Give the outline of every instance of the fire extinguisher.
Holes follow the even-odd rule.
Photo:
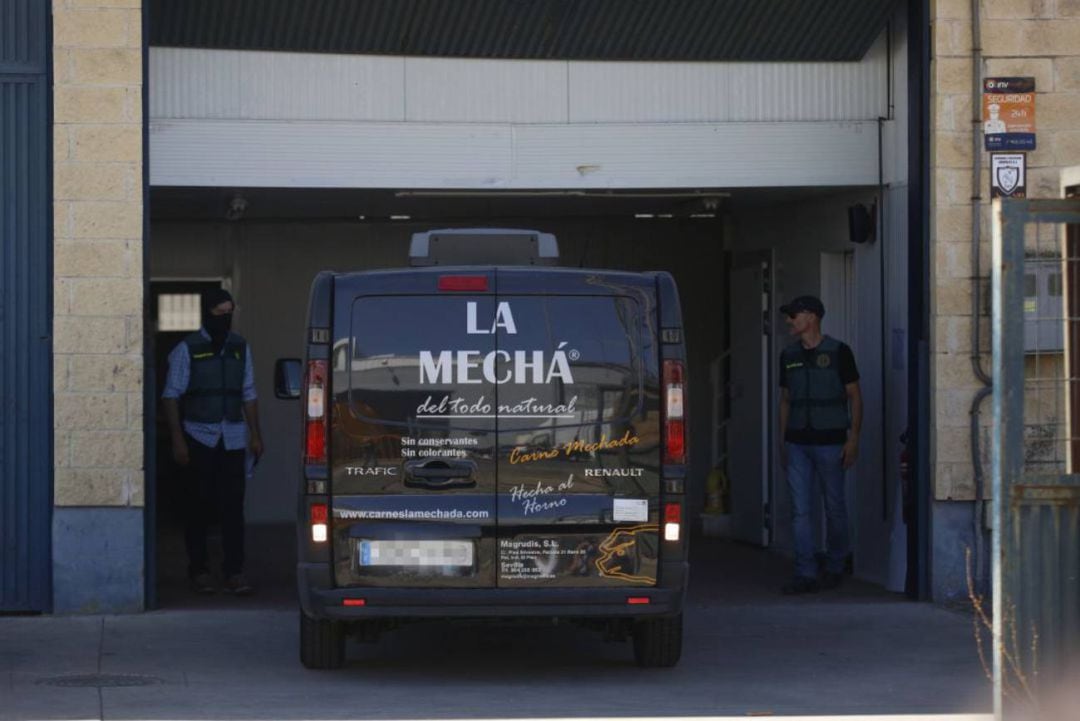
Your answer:
[[[706,506],[704,510],[710,513],[725,514],[729,512],[730,492],[730,485],[726,475],[721,467],[715,467],[708,475],[706,481]]]

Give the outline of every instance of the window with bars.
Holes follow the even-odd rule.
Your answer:
[[[192,331],[197,330],[201,327],[200,295],[196,293],[185,293],[181,294],[163,294],[158,297],[158,330],[162,332],[175,331]]]

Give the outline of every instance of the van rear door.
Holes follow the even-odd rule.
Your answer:
[[[408,272],[344,275],[338,280],[334,330],[331,457],[332,527],[335,580],[338,586],[436,587],[494,587],[496,540],[495,384],[485,379],[484,361],[495,351],[495,335],[474,332],[478,318],[492,318],[495,306],[493,273],[480,270],[441,291],[437,273]]]
[[[558,270],[499,269],[494,323],[498,364],[498,545],[497,584],[501,587],[649,587],[657,583],[661,464],[658,347],[654,280],[639,275]]]

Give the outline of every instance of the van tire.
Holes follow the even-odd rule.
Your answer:
[[[345,661],[345,646],[346,636],[344,623],[336,621],[312,618],[300,611],[300,661],[307,668],[320,670],[341,668]]]
[[[682,643],[682,613],[674,616],[642,620],[635,623],[633,631],[633,644],[636,663],[642,667],[671,667],[676,665],[681,657]]]

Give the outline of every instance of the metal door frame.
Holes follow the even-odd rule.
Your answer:
[[[749,310],[761,313],[761,324],[760,353],[764,361],[759,391],[762,417],[760,431],[762,435],[760,454],[762,507],[761,547],[767,548],[773,545],[776,512],[775,497],[776,455],[780,452],[775,440],[776,405],[777,399],[775,368],[778,361],[775,351],[776,306],[775,291],[776,262],[774,249],[768,249],[738,252],[733,254],[729,275],[736,270],[757,266],[762,273],[762,285],[760,294],[755,298],[746,299],[750,303],[757,303]],[[731,339],[729,338],[727,351],[730,368]],[[734,311],[736,304],[729,302],[729,313]],[[732,324],[729,316],[728,327],[730,331]]]

